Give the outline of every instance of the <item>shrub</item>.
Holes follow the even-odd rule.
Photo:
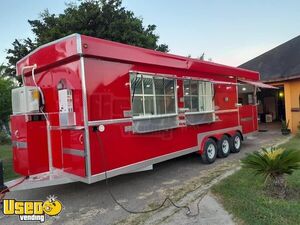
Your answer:
[[[0,144],[10,144],[11,143],[11,139],[10,138],[4,131],[0,131]]]
[[[291,175],[295,170],[300,168],[300,150],[278,148],[274,148],[268,149],[263,148],[261,151],[257,151],[247,155],[245,159],[241,160],[243,168],[248,168],[253,170],[256,175],[263,175],[265,178],[265,183],[268,190],[278,197],[282,198],[286,198],[286,185],[285,174]]]

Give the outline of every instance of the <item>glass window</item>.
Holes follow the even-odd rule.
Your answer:
[[[200,107],[200,111],[212,111],[213,109],[213,94],[214,96],[213,89],[213,85],[211,82],[207,82],[199,81],[200,96],[199,97]]]
[[[191,109],[191,104],[190,97],[188,96],[184,96],[184,107],[188,109]]]
[[[143,81],[142,79],[144,90],[144,94],[153,94],[153,79],[151,78],[147,78],[143,77]]]
[[[199,111],[199,97],[197,96],[192,96],[191,99],[191,110],[192,112],[196,112]]]
[[[156,106],[157,114],[165,114],[165,103],[164,96],[156,96]]]
[[[133,116],[140,116],[144,114],[143,105],[143,97],[141,96],[135,96],[133,100]]]
[[[192,80],[184,80],[184,100],[185,108],[188,108],[190,112],[195,112],[199,111],[199,92],[198,81]]]
[[[132,103],[133,116],[144,116],[155,115],[172,114],[176,113],[176,83],[174,79],[169,79],[161,77],[156,77],[150,76],[146,74],[141,74],[131,73],[131,94],[134,95]]]
[[[146,96],[144,97],[145,107],[145,115],[153,115],[155,114],[154,109],[154,97],[152,96]]]
[[[132,90],[135,89],[135,94],[142,94],[142,78],[139,76],[131,76],[131,86]]]
[[[238,103],[244,105],[249,105],[257,103],[254,97],[255,87],[253,85],[245,84],[245,83],[241,85],[238,85]]]
[[[190,84],[191,82],[191,95],[192,95],[198,96],[198,81],[191,80]]]
[[[184,80],[184,96],[189,96],[190,94],[190,81],[188,80]]]
[[[174,95],[175,83],[175,81],[171,79],[164,79],[165,94],[168,95]]]
[[[156,95],[164,95],[164,79],[160,78],[154,78],[155,90]]]
[[[175,113],[176,111],[175,104],[176,104],[175,100],[175,96],[165,96],[166,108],[166,113],[168,114]]]
[[[203,112],[212,111],[213,109],[213,87],[211,82],[198,81],[194,80],[184,80],[184,107],[189,109],[190,112]]]

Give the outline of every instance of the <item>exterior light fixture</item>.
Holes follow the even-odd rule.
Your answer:
[[[281,99],[284,95],[285,94],[281,91],[280,93],[279,91],[279,97],[281,97]]]
[[[246,91],[247,90],[245,86],[244,88],[243,86],[242,91]]]

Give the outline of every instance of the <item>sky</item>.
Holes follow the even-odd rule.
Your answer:
[[[123,5],[129,10],[133,11],[135,15],[143,18],[144,25],[153,24],[157,25],[156,33],[160,36],[159,42],[168,44],[170,49],[170,53],[185,56],[200,57],[204,51],[206,60],[210,58],[215,62],[233,66],[237,66],[299,35],[300,13],[300,1],[296,0],[250,0],[246,1],[228,0],[190,0],[186,1],[180,0],[123,0]],[[31,28],[27,21],[28,20],[38,19],[41,12],[46,9],[55,14],[62,13],[68,0],[0,0],[0,25],[1,29],[0,38],[0,63],[5,61],[5,49],[11,48],[11,43],[16,39],[20,39],[29,37],[34,38]]]

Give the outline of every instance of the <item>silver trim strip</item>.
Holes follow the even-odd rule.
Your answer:
[[[14,147],[26,149],[27,147],[27,142],[13,141],[12,142],[12,146]]]
[[[177,75],[169,74],[154,73],[150,72],[142,71],[129,70],[129,74],[132,73],[147,75],[154,76],[164,77],[166,78],[177,79],[179,78],[175,76]]]
[[[217,114],[229,113],[234,112],[238,112],[238,109],[230,109],[226,110],[218,110],[214,112]]]
[[[205,81],[210,82],[216,84],[233,85],[241,85],[241,84],[233,82],[217,81],[210,79],[201,78],[197,77],[186,76],[178,77],[176,75],[168,74],[164,74],[156,73],[146,72],[131,70],[129,70],[129,73],[150,74],[148,75],[155,76],[169,78],[175,79],[178,80],[192,79],[201,81]]]
[[[198,115],[203,114],[208,114],[216,112],[213,110],[211,111],[205,111],[201,112],[203,111],[191,112],[187,112],[184,114],[189,115],[196,115],[200,114]]]
[[[82,46],[81,35],[80,34],[76,34],[76,40],[77,48],[77,52],[78,54],[82,54],[83,53],[82,50]]]
[[[146,119],[159,118],[168,117],[177,116],[177,114],[174,114],[165,116],[167,115],[165,115],[160,117],[150,117],[132,118],[124,118],[114,119],[104,120],[90,121],[88,122],[88,126],[92,126],[105,125],[114,124],[123,123],[132,122],[133,120]],[[188,114],[188,115],[197,114],[201,114],[214,113],[218,114],[222,113],[237,112],[238,112],[238,109],[232,109],[230,110],[224,110],[214,111],[202,113],[201,112]]]
[[[236,105],[235,103],[236,107],[239,103],[239,99],[238,101],[239,97],[239,91],[237,86],[236,88]],[[241,126],[240,115],[240,110],[238,107],[238,122],[239,126]],[[237,83],[238,81],[237,76],[235,79]]]
[[[240,119],[240,121],[244,122],[248,121],[252,121],[253,119],[252,115],[251,117],[245,117]]]
[[[50,126],[50,130],[83,130],[86,128],[83,126]]]
[[[94,126],[103,125],[112,124],[123,123],[132,122],[132,118],[122,118],[118,119],[114,119],[104,120],[90,121],[88,122],[88,126]]]
[[[165,161],[181,156],[195,152],[199,151],[199,147],[195,145],[195,147],[188,148],[183,150],[171,153],[161,156],[153,158],[139,162],[121,167],[108,171],[107,170],[107,175],[108,177],[112,177],[123,174],[129,173],[157,163]],[[106,179],[105,178],[105,173],[103,172],[96,175],[92,175],[91,180],[90,178],[90,183],[92,183]]]
[[[88,110],[87,99],[86,82],[85,77],[86,79],[85,70],[85,66],[84,68],[85,63],[84,62],[84,58],[81,53],[80,62],[80,72],[81,76],[82,92],[83,110],[83,114],[85,133],[85,139],[84,143],[86,156],[85,159],[86,169],[86,173],[89,180],[91,176],[91,165],[90,146],[89,134],[88,119]],[[79,34],[77,37],[77,45],[82,45],[81,41],[81,37]],[[81,50],[81,47],[77,46],[77,49]]]
[[[63,148],[63,154],[68,154],[78,156],[85,157],[86,155],[84,151],[83,150],[75,149],[67,148]]]
[[[174,117],[178,116],[178,113],[173,113],[171,114],[165,114],[157,115],[141,116],[135,116],[131,119],[136,120],[145,120],[150,119],[163,118]]]

